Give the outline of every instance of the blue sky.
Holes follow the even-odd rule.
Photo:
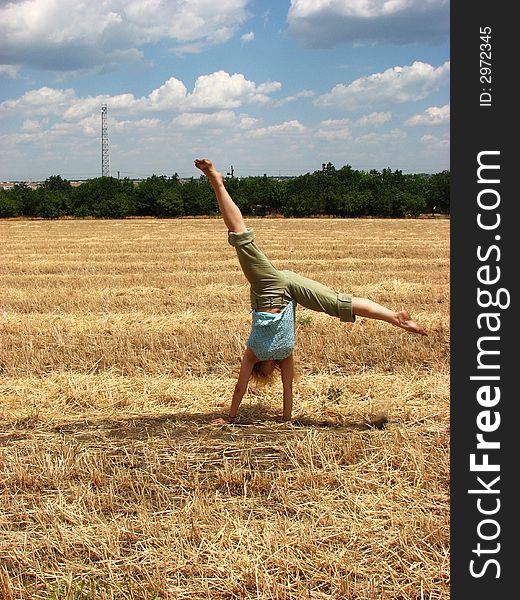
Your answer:
[[[107,103],[111,175],[146,177],[152,174],[199,176],[192,163],[195,157],[210,157],[223,172],[233,166],[235,175],[295,175],[319,169],[330,160],[337,168],[347,164],[356,169],[399,169],[406,173],[449,170],[449,2],[445,0],[187,0],[108,0],[92,2],[81,0],[0,0],[0,180],[36,180],[59,174],[69,179],[101,176],[101,104]]]

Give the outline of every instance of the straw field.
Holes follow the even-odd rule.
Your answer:
[[[282,404],[280,383],[248,389],[235,426],[211,426],[211,419],[226,413],[250,323],[248,289],[220,219],[117,220],[0,220],[1,257],[0,440],[0,599],[263,599],[446,600],[449,596],[449,221],[445,219],[390,220],[368,219],[252,219],[259,244],[277,267],[293,270],[339,290],[370,298],[392,308],[406,307],[431,332],[428,337],[415,336],[381,322],[360,318],[352,325],[302,308],[297,308],[296,381],[292,423],[277,423]]]

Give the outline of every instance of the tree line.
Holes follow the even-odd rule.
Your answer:
[[[445,171],[431,175],[421,174],[404,174],[400,171],[387,169],[366,171],[355,170],[347,165],[337,170],[330,161],[320,170],[293,178],[274,178],[265,176],[253,176],[241,178],[230,177],[226,178],[226,187],[244,215],[264,216],[270,214],[291,217],[323,216],[350,217],[415,217],[424,213],[450,214],[450,172]],[[53,218],[66,217],[122,218],[132,216],[162,217],[207,216],[217,214],[218,209],[212,189],[205,176],[182,180],[175,174],[171,177],[154,175],[136,183],[127,178],[98,177],[75,186],[59,175],[51,176],[35,189],[21,183],[8,190],[0,190],[0,217],[15,217],[19,216]]]

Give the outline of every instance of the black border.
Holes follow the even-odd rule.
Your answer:
[[[518,404],[520,400],[515,384],[514,371],[520,372],[520,361],[516,360],[517,351],[514,313],[516,302],[514,291],[515,275],[520,272],[520,255],[515,237],[520,238],[520,228],[517,224],[519,193],[512,187],[520,168],[516,161],[520,153],[513,145],[518,127],[519,103],[515,91],[518,67],[520,29],[513,15],[514,3],[452,0],[451,5],[451,346],[451,599],[492,600],[517,597],[518,591],[513,578],[520,569],[516,566],[518,522],[515,512],[520,503],[515,493],[516,457],[520,454],[514,442],[518,420]],[[510,307],[500,311],[500,355],[501,399],[496,409],[500,412],[501,424],[494,438],[500,440],[500,450],[490,451],[490,460],[500,463],[500,482],[495,488],[500,490],[500,510],[494,517],[500,525],[500,536],[493,542],[486,542],[489,549],[500,542],[500,551],[479,557],[473,552],[479,540],[476,527],[484,517],[476,508],[477,495],[468,494],[468,490],[476,488],[476,477],[481,474],[470,471],[469,455],[476,451],[477,415],[482,408],[476,400],[477,385],[469,376],[476,375],[477,341],[482,334],[477,325],[477,314],[487,311],[477,304],[477,270],[483,263],[478,260],[476,246],[489,247],[493,243],[500,244],[500,261],[495,251],[490,261],[502,271],[499,286],[511,292]],[[500,195],[500,227],[491,233],[479,229],[477,197],[483,185],[477,182],[478,152],[499,149],[500,184],[495,186]],[[491,27],[492,63],[491,106],[480,106],[480,94],[485,86],[480,80],[480,27]],[[490,564],[479,579],[471,575],[468,565],[473,558],[479,561],[477,571],[483,568],[486,557],[498,559],[501,575],[496,579],[498,569]],[[493,496],[483,495],[483,501]],[[497,233],[501,241],[495,241]]]

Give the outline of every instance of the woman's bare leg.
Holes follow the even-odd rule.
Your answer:
[[[194,162],[196,167],[202,171],[208,178],[214,190],[224,222],[229,231],[237,233],[241,233],[247,230],[241,211],[231,198],[224,185],[222,175],[216,169],[210,160],[206,159],[196,159]]]
[[[412,321],[409,312],[404,308],[397,312],[388,309],[370,300],[364,298],[352,297],[352,310],[354,315],[364,317],[381,320],[403,329],[409,332],[416,333],[422,335],[427,335],[426,330],[414,321]]]
[[[241,212],[230,196],[225,187],[222,176],[216,169],[211,161],[207,159],[196,159],[194,162],[196,167],[202,171],[208,178],[214,190],[224,222],[229,231],[239,233],[245,232],[247,228]],[[364,298],[352,297],[352,310],[355,315],[384,321],[410,332],[427,335],[426,330],[411,319],[410,315],[406,309],[394,312],[370,300]]]

